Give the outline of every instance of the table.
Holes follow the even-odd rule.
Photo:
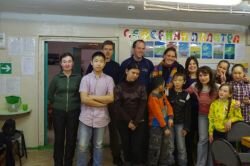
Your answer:
[[[249,166],[250,162],[250,153],[239,153],[239,155],[240,159],[243,164],[248,164]],[[241,144],[246,147],[250,149],[250,136],[244,136],[246,137],[242,137],[241,140]]]
[[[248,148],[250,148],[250,136],[244,136],[246,137],[242,137],[241,140],[241,144]]]
[[[31,109],[25,110],[27,111],[19,110],[15,112],[9,112],[8,110],[4,109],[0,109],[0,116],[10,116],[14,115],[12,116],[17,115],[21,115],[26,114],[31,112]]]

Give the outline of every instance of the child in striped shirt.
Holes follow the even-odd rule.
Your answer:
[[[230,82],[231,85],[233,89],[233,99],[240,101],[241,105],[241,109],[243,117],[245,122],[250,123],[250,85],[248,81],[246,81],[245,77],[244,66],[241,64],[235,64],[232,68],[232,75],[233,81]]]

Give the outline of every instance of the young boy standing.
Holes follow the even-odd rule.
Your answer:
[[[93,138],[93,166],[98,166],[102,165],[102,149],[105,127],[109,124],[110,120],[108,112],[107,105],[113,101],[113,92],[114,84],[113,79],[109,76],[103,73],[103,69],[105,65],[105,55],[101,52],[96,52],[92,55],[92,59],[91,63],[93,67],[93,71],[87,75],[82,78],[79,91],[80,91],[81,103],[81,113],[79,119],[80,120],[78,137],[79,137],[78,153],[77,164],[79,166],[86,166],[88,162],[88,149],[90,142],[92,136]]]
[[[113,164],[118,166],[122,165],[121,150],[121,142],[119,138],[119,132],[118,134],[117,124],[115,116],[116,116],[113,103],[108,105],[108,109],[110,117],[110,121],[111,120],[108,126],[109,128],[110,147],[112,154],[111,152],[113,159]],[[112,41],[108,40],[106,40],[102,45],[102,52],[104,53],[105,57],[105,61],[106,63],[102,73],[104,73],[112,77],[114,81],[115,85],[117,85],[119,81],[119,75],[120,67],[119,63],[118,63],[111,59],[115,50],[115,45]],[[85,74],[87,74],[91,73],[93,71],[93,67],[90,63]]]
[[[178,72],[174,74],[172,82],[173,82],[173,88],[168,90],[167,91],[167,95],[170,102],[173,108],[174,114],[174,125],[173,129],[174,129],[173,133],[173,137],[174,139],[172,141],[176,140],[177,149],[178,153],[177,152],[178,164],[180,166],[186,166],[187,164],[187,157],[185,141],[185,137],[190,128],[190,120],[191,116],[190,111],[191,104],[190,103],[190,97],[189,93],[183,90],[183,84],[184,86],[186,80],[185,77],[184,73],[183,73]]]
[[[149,96],[148,101],[149,120],[150,132],[149,142],[148,157],[148,166],[163,165],[170,165],[174,164],[173,151],[173,145],[170,145],[171,141],[170,132],[171,134],[169,127],[172,127],[173,123],[173,111],[171,106],[164,93],[165,82],[163,78],[161,77],[156,77],[152,79],[152,89],[153,89]]]

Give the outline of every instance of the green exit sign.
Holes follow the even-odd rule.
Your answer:
[[[0,74],[12,74],[12,64],[10,63],[0,63]]]

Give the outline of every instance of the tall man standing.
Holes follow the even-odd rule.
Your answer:
[[[148,90],[150,81],[150,75],[154,68],[154,66],[152,62],[148,59],[144,58],[145,50],[145,42],[142,40],[135,40],[132,46],[132,56],[122,62],[120,69],[120,80],[122,80],[124,78],[125,72],[126,67],[131,63],[134,62],[138,64],[140,69],[140,75],[138,79],[140,83],[144,84],[147,88]]]

